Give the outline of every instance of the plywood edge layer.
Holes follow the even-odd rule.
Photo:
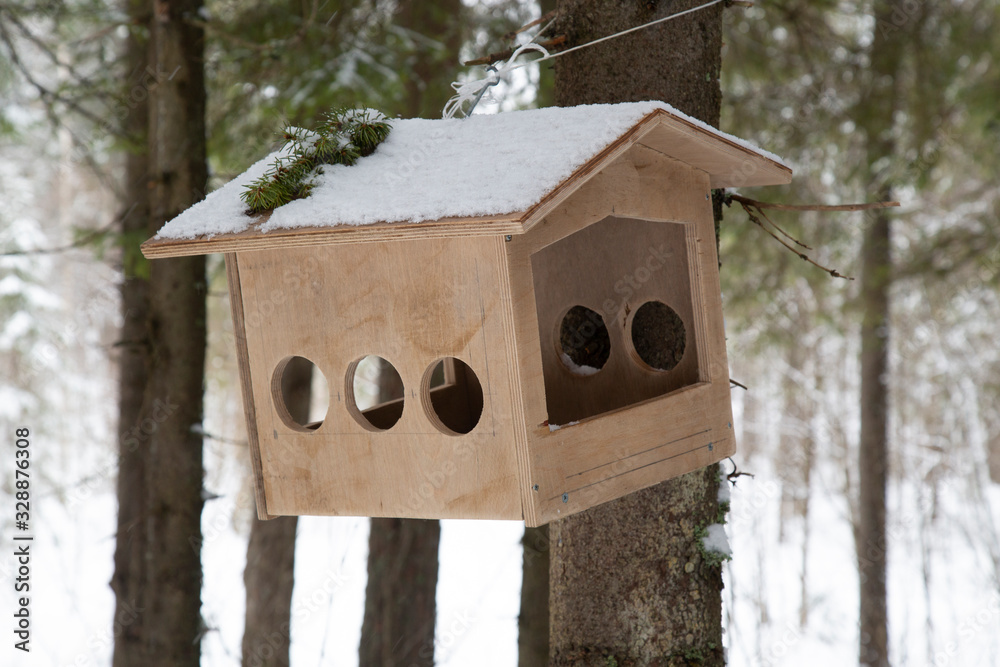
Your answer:
[[[415,239],[437,239],[473,236],[522,234],[524,230],[521,224],[522,214],[516,213],[498,217],[452,218],[416,223],[377,223],[369,225],[345,225],[277,230],[265,233],[256,228],[244,232],[191,239],[152,238],[142,244],[141,249],[145,258],[152,259],[252,250]]]
[[[522,509],[522,517],[528,526],[536,526],[536,514],[531,489],[531,461],[528,436],[525,427],[525,417],[522,401],[522,385],[517,343],[515,320],[516,314],[513,301],[513,287],[510,276],[508,244],[499,241],[496,245],[498,270],[502,287],[500,302],[502,310],[502,319],[505,335],[506,355],[508,360],[510,395],[512,415],[518,490]]]
[[[225,257],[238,364],[246,422],[254,490],[258,516],[261,520],[274,519],[274,515],[268,514],[264,489],[263,473],[254,402],[252,392],[252,383],[246,338],[245,321],[237,255],[229,252]]]

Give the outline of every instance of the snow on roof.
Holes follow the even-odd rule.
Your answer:
[[[661,109],[781,165],[780,158],[685,115],[660,101],[619,104],[548,108],[491,115],[474,115],[465,119],[432,120],[420,119],[393,120],[390,134],[372,155],[361,159],[353,166],[325,165],[310,196],[276,208],[258,231],[344,225],[364,225],[379,222],[417,222],[455,217],[496,216],[527,210],[647,115]],[[281,151],[271,154],[169,222],[158,232],[157,239],[190,239],[244,231],[260,219],[250,216],[240,197],[246,186],[263,174]]]

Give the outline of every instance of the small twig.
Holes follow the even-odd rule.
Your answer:
[[[901,202],[895,201],[839,205],[794,205],[763,202],[734,194],[726,194],[727,201],[735,201],[742,204],[752,206],[760,210],[765,209],[802,211],[854,211],[895,207],[899,207]]]
[[[737,466],[731,457],[727,457],[728,461],[733,464],[733,471],[727,474],[727,480],[735,487],[737,479],[741,476],[747,476],[754,479],[755,475],[754,474],[745,472],[738,471]]]
[[[509,59],[517,48],[511,48],[498,53],[494,53],[483,57],[468,61],[462,63],[466,66],[487,65],[495,62]],[[566,36],[556,36],[554,38],[537,43],[546,49],[564,44],[566,41]]]
[[[737,381],[730,378],[729,381],[732,385],[741,388],[746,391],[748,391],[748,387],[745,385]]]
[[[225,444],[244,446],[248,444],[247,440],[227,438],[226,437],[218,436],[202,430],[197,432],[205,439],[216,441]]]
[[[813,250],[813,248],[794,237],[780,227],[768,216],[763,209],[758,208],[758,212],[766,219],[768,223],[784,236],[796,244],[808,250]]]
[[[764,202],[734,194],[726,194],[723,201],[728,207],[734,202],[739,203],[748,215],[749,219],[782,245],[802,259],[828,273],[833,277],[854,280],[853,277],[846,276],[834,270],[820,264],[804,253],[798,250],[768,228],[761,219],[761,216],[772,227],[785,237],[800,247],[811,250],[812,248],[794,237],[780,227],[765,213],[765,209],[801,211],[854,211],[897,207],[901,204],[896,201],[840,205],[793,205]]]
[[[758,226],[786,248],[795,254],[801,259],[828,273],[833,277],[838,278],[843,278],[849,280],[854,280],[854,278],[840,274],[837,270],[831,269],[816,262],[804,253],[800,252],[786,242],[765,226],[760,219],[751,210],[751,206],[743,205],[751,221]]]
[[[556,16],[559,10],[557,9],[549,12],[539,18],[528,23],[521,27],[502,36],[502,40],[507,41],[511,41],[519,34]]]

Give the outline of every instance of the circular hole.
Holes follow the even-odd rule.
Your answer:
[[[594,374],[603,368],[610,356],[611,347],[610,340],[606,325],[601,315],[595,311],[583,306],[578,305],[571,308],[562,319],[559,330],[558,349],[562,363],[575,375],[586,376]]]
[[[686,346],[686,333],[684,323],[678,314],[666,304],[658,301],[650,301],[638,308],[634,314],[631,324],[631,338],[633,346],[640,359],[651,369],[665,371],[672,370],[681,362]]]
[[[404,399],[404,388],[401,376],[391,363],[378,355],[368,355],[351,363],[348,368],[345,390],[348,410],[354,419],[363,427],[371,431],[384,431],[395,425],[402,416]]]
[[[301,356],[290,356],[281,361],[277,366],[272,377],[272,394],[277,413],[284,424],[293,430],[305,432],[319,428],[325,419],[329,402],[329,389],[325,376],[313,362]]]
[[[453,357],[447,357],[436,362],[429,367],[423,377],[421,391],[426,413],[430,421],[442,432],[449,435],[460,435],[470,433],[478,423],[482,415],[484,404],[482,387],[477,375],[464,361]]]

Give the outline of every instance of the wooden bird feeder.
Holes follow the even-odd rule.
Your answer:
[[[776,158],[655,102],[517,112],[459,120],[396,120],[388,138],[372,156],[324,174],[311,195],[256,218],[246,214],[238,193],[264,169],[262,162],[167,225],[142,247],[148,258],[225,252],[258,511],[262,519],[282,515],[353,515],[386,517],[516,519],[537,526],[719,461],[736,451],[710,189],[788,183],[792,172]],[[329,386],[329,405],[323,422],[301,424],[290,416],[281,387],[285,366],[296,356],[313,361]],[[352,387],[359,360],[378,355],[399,373],[400,398],[361,410]]]

